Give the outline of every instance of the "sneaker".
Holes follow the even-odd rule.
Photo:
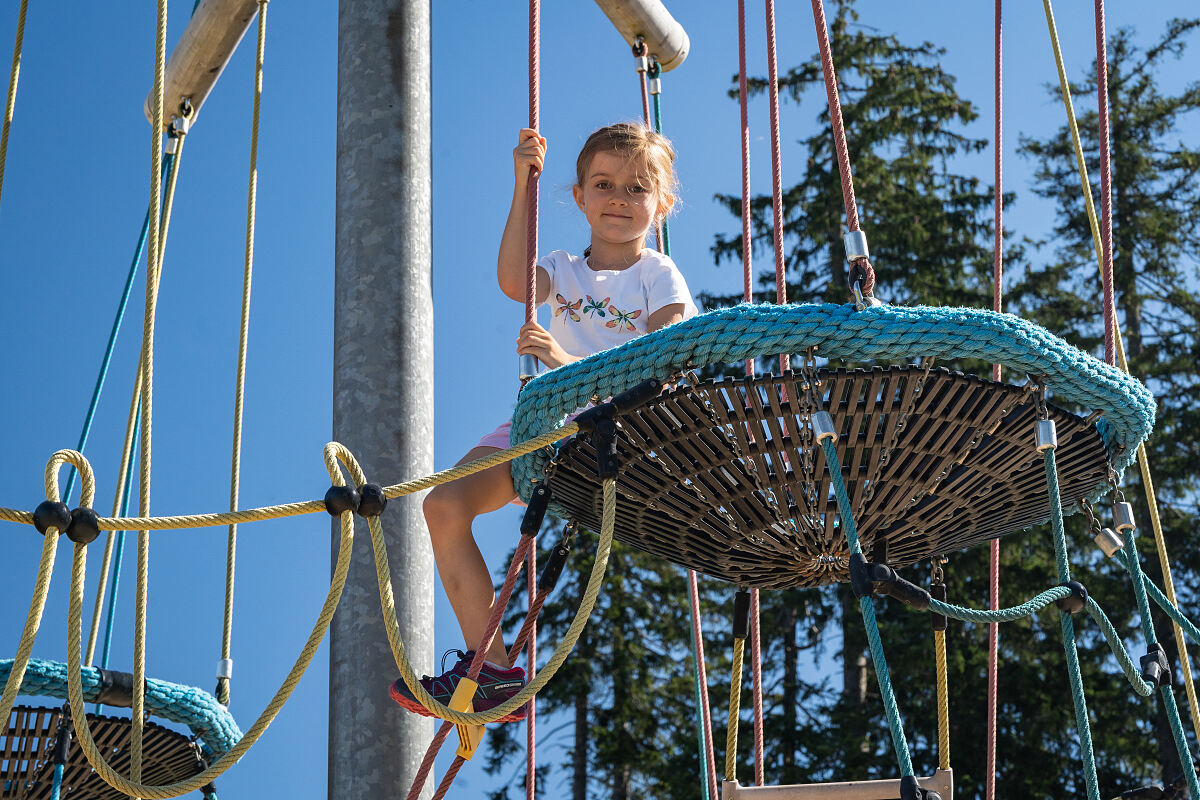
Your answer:
[[[473,699],[474,711],[479,712],[490,710],[511,698],[525,685],[525,670],[519,667],[503,670],[485,662],[477,679],[479,686]],[[442,666],[443,673],[437,677],[423,676],[420,683],[440,704],[448,705],[460,680],[466,677],[474,655],[473,651],[450,650],[443,655]],[[433,716],[413,695],[401,677],[395,681],[390,689],[391,698],[407,710],[425,716]],[[522,706],[496,722],[512,722],[524,720],[526,716],[526,707]],[[445,670],[445,659],[451,652],[456,653],[460,659],[449,671]]]

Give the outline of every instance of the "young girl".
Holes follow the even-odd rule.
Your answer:
[[[600,128],[587,139],[578,157],[573,197],[591,228],[591,244],[580,257],[558,249],[537,262],[535,302],[549,302],[553,310],[549,331],[533,321],[523,325],[517,343],[518,354],[533,354],[545,367],[556,368],[691,316],[697,312],[683,277],[670,258],[645,247],[647,232],[667,215],[674,203],[674,152],[668,140],[639,124],[623,123]],[[438,571],[468,647],[476,646],[485,631],[495,598],[490,574],[472,534],[474,517],[500,508],[516,498],[508,463],[434,488],[423,503]],[[503,294],[524,303],[526,279],[526,219],[528,175],[543,169],[547,141],[531,129],[523,129],[514,152],[515,176],[513,199],[499,249],[496,274]],[[487,710],[510,698],[525,684],[525,671],[510,664],[501,635],[496,636],[487,654],[474,701],[475,711]],[[448,703],[459,680],[466,675],[473,654],[457,651],[460,661],[443,675],[422,679],[422,684],[439,702]],[[472,461],[509,446],[509,423],[505,423],[481,440],[459,463]],[[400,679],[392,686],[391,695],[400,705],[417,713],[428,714]],[[524,707],[500,721],[524,719]]]

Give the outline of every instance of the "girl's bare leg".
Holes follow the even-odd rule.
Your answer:
[[[510,502],[515,496],[509,465],[501,464],[465,478],[435,487],[425,499],[423,507],[431,538],[434,555],[443,586],[458,620],[468,648],[476,648],[485,631],[495,600],[492,578],[473,536],[472,524],[475,517],[498,509]],[[506,667],[510,666],[502,635],[496,635],[486,657],[488,661]],[[458,464],[475,460],[496,452],[499,448],[475,447]]]

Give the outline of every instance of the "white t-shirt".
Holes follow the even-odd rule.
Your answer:
[[[685,305],[684,318],[694,316],[697,311],[683,276],[670,258],[646,247],[638,261],[624,270],[593,270],[584,258],[557,249],[537,262],[549,274],[550,286],[546,302],[553,311],[549,331],[566,353],[582,357],[616,346],[647,333],[650,315],[668,305],[679,303]]]

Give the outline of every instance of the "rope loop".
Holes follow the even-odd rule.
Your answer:
[[[45,467],[44,481],[47,500],[60,503],[61,499],[58,477],[59,472],[63,466],[69,464],[75,468],[81,476],[82,481],[81,500],[81,507],[91,508],[94,502],[95,488],[94,472],[88,460],[78,451],[67,449],[62,449],[52,454]]]

